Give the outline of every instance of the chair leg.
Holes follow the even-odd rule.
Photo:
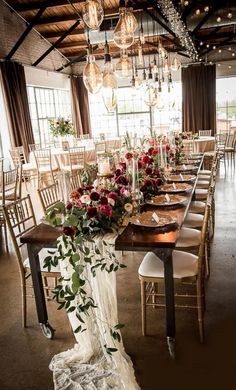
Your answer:
[[[152,283],[152,294],[156,294],[158,291],[158,284],[156,283]],[[156,299],[158,298],[154,295],[152,295],[152,302],[154,310],[156,307],[157,309],[156,303]]]
[[[5,242],[6,250],[8,253],[9,249],[8,244],[7,231],[7,227],[5,219],[3,224],[4,226],[4,230]]]
[[[22,327],[26,328],[26,286],[25,281],[26,280],[22,281]]]
[[[142,326],[142,335],[145,336],[146,334],[146,301],[145,303],[146,296],[145,292],[146,288],[146,282],[145,282],[142,280],[140,281],[141,285],[141,308]]]
[[[203,306],[202,302],[203,298],[203,289],[201,285],[201,283],[198,279],[197,286],[197,302],[198,316],[198,320],[199,332],[200,342],[202,343],[204,339],[204,331],[203,314]]]

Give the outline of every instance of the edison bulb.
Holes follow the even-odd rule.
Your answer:
[[[154,85],[149,85],[145,92],[144,99],[145,104],[149,106],[150,107],[155,107],[157,103],[158,99],[157,98],[156,89]]]
[[[85,86],[90,93],[94,94],[98,93],[102,86],[103,78],[102,73],[99,67],[96,63],[95,61],[95,57],[91,54],[90,53],[87,57],[87,63],[84,69],[83,74],[83,79]]]
[[[115,28],[114,33],[114,41],[117,46],[122,49],[126,49],[132,45],[134,41],[134,32],[131,27],[130,23],[130,19],[126,17],[126,9],[124,8],[120,8],[120,15],[119,20]]]
[[[130,78],[132,74],[132,63],[127,54],[122,54],[122,55],[116,64],[115,68],[117,76],[121,78]]]
[[[103,20],[104,16],[104,12],[100,0],[86,0],[83,10],[82,14],[83,20],[88,27],[93,31],[97,31]]]
[[[117,103],[117,91],[118,85],[116,77],[114,73],[113,68],[111,61],[109,61],[105,63],[103,76],[103,82],[102,95],[105,106],[108,112],[112,113],[113,111],[114,113]]]

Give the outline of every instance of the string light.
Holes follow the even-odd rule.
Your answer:
[[[209,12],[209,6],[205,6],[204,9],[205,12]]]
[[[219,15],[216,20],[219,24],[221,21],[221,17]]]

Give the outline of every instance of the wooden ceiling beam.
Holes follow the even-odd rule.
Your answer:
[[[216,46],[219,48],[224,46],[233,45],[231,44],[236,44],[236,42],[235,41],[231,41],[236,37],[236,32],[232,32],[225,40],[221,42],[215,43],[215,47]],[[200,55],[203,56],[204,56],[214,50],[216,50],[211,47],[212,48],[210,48],[206,50],[201,52]]]
[[[20,12],[24,12],[36,10],[40,8],[42,8],[41,7],[45,1],[39,1],[41,0],[37,1],[31,1],[27,3],[15,3],[11,4],[12,7],[15,11]],[[66,0],[53,0],[48,8],[52,8],[70,5],[68,1]],[[72,4],[84,3],[85,0],[70,0]]]
[[[193,36],[197,35],[196,34],[205,23],[213,16],[215,12],[217,12],[219,8],[223,5],[218,2],[218,4],[214,5],[205,15],[201,20],[195,27],[191,32],[190,34]]]
[[[55,31],[46,32],[40,31],[41,35],[45,36],[44,37],[44,38],[49,39],[58,38],[68,30],[64,29],[63,30]],[[70,36],[78,35],[82,35],[86,33],[85,32],[84,29],[74,29],[70,34]]]
[[[81,52],[76,57],[70,60],[69,61],[69,62],[57,69],[55,70],[58,72],[62,71],[63,70],[69,66],[73,65],[75,63],[80,61],[86,56],[87,52],[87,50],[85,50]],[[95,54],[96,49],[97,51],[98,46],[96,45],[94,46],[93,47],[93,53]]]

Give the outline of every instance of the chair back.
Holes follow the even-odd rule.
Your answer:
[[[73,146],[76,147],[80,146],[81,144],[81,138],[79,137],[74,137],[73,140]]]
[[[58,183],[57,181],[56,183],[43,188],[37,190],[42,207],[45,215],[47,214],[48,209],[55,205],[61,201],[62,201],[60,194]]]
[[[21,236],[31,229],[36,226],[36,221],[33,209],[31,200],[29,194],[27,196],[21,199],[15,201],[3,206],[3,211],[4,215],[8,228],[14,248],[17,258],[20,271],[22,278],[24,278],[24,269],[22,255],[20,248],[24,245],[20,241]]]
[[[84,167],[85,163],[85,147],[70,147],[69,150],[69,158],[71,169],[72,172],[74,166],[79,166],[82,168]]]
[[[212,130],[210,129],[208,130],[199,130],[199,136],[202,137],[211,136],[212,134]]]
[[[87,140],[91,138],[90,135],[91,134],[83,134],[80,136],[82,140]]]
[[[29,144],[29,150],[32,151],[38,150],[41,149],[41,145],[39,144]]]
[[[80,186],[81,188],[81,178],[79,173],[75,173],[77,174],[70,174],[69,179],[69,191],[71,192],[78,189]]]
[[[215,137],[216,143],[216,150],[224,152],[225,150],[225,148],[227,144],[228,137],[228,133],[218,133],[218,135],[217,133]]]
[[[1,203],[3,207],[8,199],[15,201],[17,197],[18,182],[19,180],[18,172],[18,168],[14,168],[14,169],[7,171],[0,171],[0,189]]]
[[[52,169],[51,154],[51,150],[49,149],[39,149],[33,151],[36,163],[37,168],[38,170],[40,169],[47,168],[45,167]]]
[[[209,230],[209,220],[212,197],[211,193],[209,191],[203,220],[203,224],[201,232],[201,243],[199,249],[198,255],[199,259],[198,266],[198,275],[203,278],[204,278],[204,274],[205,270],[204,271],[205,257],[205,251],[207,243],[207,238]]]
[[[231,148],[235,149],[236,139],[236,131],[233,131],[233,133],[229,133],[226,146]]]

